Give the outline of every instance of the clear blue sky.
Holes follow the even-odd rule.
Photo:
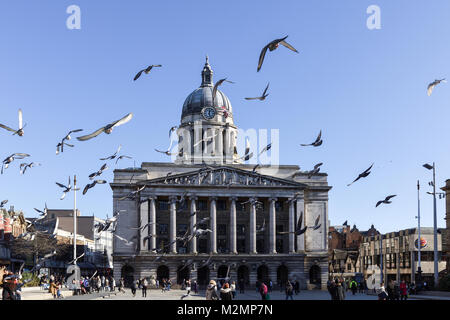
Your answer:
[[[433,226],[431,196],[425,194],[432,173],[421,167],[423,163],[435,161],[437,165],[437,183],[440,188],[450,176],[449,147],[450,83],[438,85],[431,97],[426,96],[426,85],[437,78],[450,77],[450,4],[449,0],[421,1],[354,0],[350,1],[85,1],[14,1],[0,2],[0,123],[16,126],[18,108],[22,108],[27,126],[22,139],[0,130],[0,155],[2,159],[14,152],[25,152],[33,155],[29,160],[42,163],[41,167],[33,168],[22,177],[16,162],[0,178],[0,198],[6,199],[29,216],[36,215],[32,207],[69,208],[73,207],[73,195],[60,202],[61,193],[54,181],[66,183],[68,175],[77,174],[82,187],[89,181],[87,176],[101,167],[99,158],[112,154],[121,143],[123,153],[134,156],[137,165],[144,161],[168,161],[167,157],[152,150],[166,147],[168,128],[179,123],[182,105],[187,95],[199,86],[205,53],[209,55],[216,80],[225,77],[237,82],[223,87],[233,106],[235,123],[243,129],[280,129],[280,163],[297,164],[307,171],[317,162],[324,162],[322,170],[330,175],[329,214],[332,226],[347,221],[365,231],[373,223],[382,233],[416,226],[416,179],[422,182],[422,226]],[[104,134],[87,142],[76,142],[76,147],[56,156],[55,145],[70,129],[82,128],[89,132],[128,113],[134,112],[134,119],[108,136]],[[77,200],[83,215],[112,216],[112,194],[109,186],[99,185]],[[296,54],[284,48],[268,53],[261,71],[256,73],[257,62],[261,48],[272,39],[289,35],[288,41],[301,52]],[[371,3],[381,7],[381,30],[370,30],[366,28],[367,8]],[[73,3],[81,7],[81,30],[68,30],[66,8]],[[244,101],[243,97],[259,94],[270,80],[270,95],[264,103]],[[149,64],[164,65],[135,82],[131,81],[136,72]],[[322,128],[324,143],[320,148],[299,148],[300,143],[312,142]],[[371,176],[348,187],[348,183],[375,161]],[[375,208],[376,201],[390,194],[398,194],[391,205]],[[444,227],[445,200],[438,200],[438,225]],[[108,181],[112,181],[114,162],[105,175]],[[133,166],[133,160],[122,160],[120,167]]]

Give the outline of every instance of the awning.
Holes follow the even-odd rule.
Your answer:
[[[86,262],[80,262],[76,264],[81,268],[79,269],[97,269],[96,266],[90,263]]]

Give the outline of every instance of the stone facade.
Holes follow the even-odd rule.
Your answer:
[[[272,280],[275,285],[284,285],[288,279],[297,279],[303,288],[315,288],[326,289],[328,269],[328,191],[327,174],[319,173],[310,177],[296,165],[262,165],[254,171],[254,165],[242,164],[235,150],[236,127],[230,119],[231,105],[225,95],[220,91],[220,101],[225,104],[225,109],[213,105],[217,112],[213,119],[201,118],[204,107],[212,105],[209,94],[212,87],[212,71],[207,63],[202,73],[202,90],[196,90],[186,100],[183,109],[181,128],[188,127],[187,131],[178,129],[179,140],[177,160],[173,163],[142,163],[140,168],[114,170],[114,181],[110,184],[113,191],[113,207],[115,214],[122,210],[118,219],[115,234],[129,242],[114,237],[114,274],[116,278],[124,277],[127,282],[144,277],[167,278],[179,283],[186,278],[197,281],[201,287],[206,285],[210,279],[230,278],[237,281],[245,280],[246,286],[253,288],[258,280]],[[198,126],[222,132],[212,143],[212,147],[206,143],[197,140],[211,133],[195,134]],[[312,227],[318,217],[320,226],[316,231],[309,227],[304,234],[298,236],[294,233],[300,216],[304,225]],[[176,238],[192,233],[197,229],[210,229],[209,233],[186,242]],[[210,218],[202,225],[195,225],[203,218]]]

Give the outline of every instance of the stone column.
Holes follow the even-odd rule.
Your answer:
[[[276,251],[276,208],[275,203],[276,205],[277,198],[269,198],[270,205],[269,212],[269,253],[272,254],[278,253]]]
[[[145,226],[145,225],[149,223],[149,202],[147,198],[143,198],[142,200],[141,198],[140,209],[140,223],[139,227]],[[149,235],[148,234],[149,229],[147,227],[140,230],[139,238],[140,242],[140,250],[141,252],[146,251],[148,251],[148,242],[144,242],[144,238]]]
[[[231,201],[230,208],[230,253],[233,254],[237,254],[237,243],[236,222],[236,205],[237,197],[231,197],[230,200]]]
[[[191,215],[190,220],[190,224],[191,236],[194,232],[194,227],[197,222],[196,221],[196,214],[193,214],[197,211],[196,208],[196,201],[198,198],[194,196],[193,196],[189,198],[191,202],[190,209],[190,213]],[[195,237],[194,236],[190,242],[190,253],[196,254],[197,252],[197,238]]]
[[[210,234],[210,253],[217,253],[217,231],[216,210],[216,205],[217,197],[211,197],[210,200],[210,228],[212,232]]]
[[[170,205],[170,219],[169,242],[173,242],[170,246],[170,253],[177,253],[177,249],[176,242],[174,242],[176,238],[176,207],[177,197],[170,197],[169,201]]]
[[[257,253],[256,248],[256,203],[257,199],[255,198],[251,198],[250,201],[250,250],[249,254],[255,254]]]
[[[158,197],[154,196],[149,198],[150,202],[150,225],[148,230],[150,230],[149,234],[153,236],[150,239],[150,249],[155,249],[156,247],[156,198]]]
[[[294,200],[290,198],[289,203],[289,249],[289,253],[295,253],[295,234],[293,233],[295,230],[295,221],[294,212],[295,214],[294,207]]]

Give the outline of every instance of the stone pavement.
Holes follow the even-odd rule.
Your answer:
[[[184,290],[174,289],[164,292],[158,289],[149,289],[147,292],[147,297],[143,299],[141,290],[137,290],[135,298],[132,295],[130,289],[125,289],[126,293],[119,293],[117,289],[115,292],[104,292],[74,296],[70,290],[63,288],[61,293],[65,296],[63,300],[181,300],[181,297],[187,292]],[[37,287],[23,289],[22,296],[22,300],[54,300],[51,294]],[[293,300],[330,300],[330,296],[327,291],[311,290],[312,291],[304,290],[297,295],[293,295]],[[349,290],[346,294],[346,301],[359,300],[371,300],[373,301],[378,299],[376,295],[370,295],[359,293],[353,295]],[[255,291],[247,289],[245,293],[237,293],[235,300],[260,300],[260,295]],[[437,296],[421,294],[422,295],[411,295],[408,300],[450,300],[450,296]],[[197,294],[193,293],[182,300],[205,300],[205,292],[201,291]],[[285,300],[285,294],[278,291],[274,291],[270,293],[271,300]]]
[[[147,298],[142,298],[142,290],[137,290],[135,298],[132,295],[130,289],[126,289],[126,294],[116,292],[104,297],[94,298],[97,300],[181,300],[181,297],[187,292],[184,290],[172,289],[172,290],[164,292],[154,289],[147,291]],[[292,296],[294,300],[330,300],[329,292],[316,290],[310,291],[305,290],[296,295]],[[237,293],[235,300],[261,300],[260,295],[256,291],[248,290],[244,293]],[[377,300],[377,296],[373,296],[364,294],[357,294],[353,296],[350,291],[345,300]],[[183,299],[184,301],[189,300],[205,300],[205,292],[200,290],[198,294],[194,293]],[[270,293],[271,300],[285,300],[285,294],[278,291],[275,291]]]

